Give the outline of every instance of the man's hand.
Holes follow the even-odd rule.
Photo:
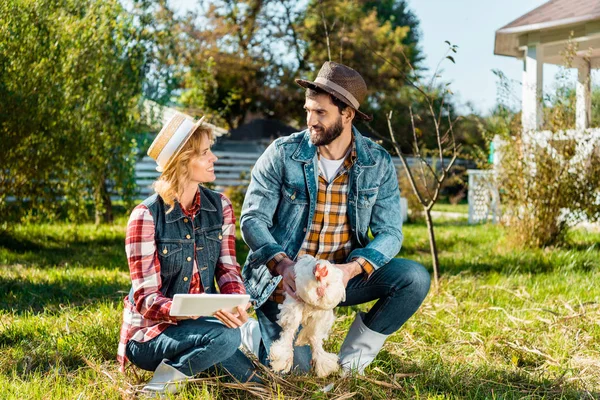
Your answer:
[[[215,313],[214,316],[230,328],[238,328],[242,325],[248,320],[248,316],[247,311],[251,304],[249,301],[245,306],[237,306],[237,312],[231,313],[225,310],[220,310]]]
[[[296,300],[300,300],[296,294],[296,287],[295,280],[296,276],[294,268],[296,263],[289,258],[285,257],[283,260],[279,262],[275,268],[278,274],[282,276],[282,280],[284,289],[290,296]]]
[[[335,264],[336,267],[342,270],[343,274],[343,279],[344,287],[347,287],[348,281],[363,272],[362,268],[358,262],[354,261],[344,264]]]

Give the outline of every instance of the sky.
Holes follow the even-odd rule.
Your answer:
[[[458,46],[458,52],[454,57],[456,64],[449,62],[442,63],[441,80],[451,83],[450,87],[459,104],[472,103],[475,111],[486,114],[496,103],[497,95],[496,83],[497,79],[491,70],[499,69],[510,79],[521,83],[523,67],[523,62],[515,58],[493,55],[495,31],[526,13],[543,4],[545,0],[408,0],[409,7],[420,21],[421,48],[426,58],[424,64],[432,72],[446,53],[447,47],[446,40]],[[545,83],[558,72],[558,68],[545,66],[544,73]],[[469,112],[464,105],[459,111],[463,113]],[[516,95],[520,98],[520,87],[516,86]]]
[[[435,70],[440,60],[445,56],[447,49],[446,40],[458,46],[458,53],[453,55],[456,63],[443,62],[441,66],[441,80],[451,83],[450,87],[454,95],[455,104],[459,105],[457,111],[463,115],[472,111],[485,115],[493,108],[497,101],[497,80],[492,70],[497,69],[503,72],[511,81],[515,82],[514,91],[517,106],[521,96],[520,82],[522,78],[523,62],[515,58],[493,55],[495,31],[544,3],[548,0],[407,0],[409,7],[420,21],[420,46],[425,59],[422,65],[431,72]],[[555,76],[560,72],[558,66],[544,65],[544,92],[551,88]],[[181,11],[197,7],[197,0],[173,0],[169,1]],[[574,85],[575,75],[571,74],[571,79]]]

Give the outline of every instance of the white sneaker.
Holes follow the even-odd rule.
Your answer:
[[[142,390],[144,392],[156,394],[166,393],[170,393],[174,394],[178,392],[181,387],[185,384],[185,380],[191,378],[173,367],[165,363],[166,360],[163,360],[156,369],[152,378]]]

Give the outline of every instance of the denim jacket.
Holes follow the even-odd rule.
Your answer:
[[[319,173],[316,147],[311,143],[309,131],[305,130],[276,140],[266,149],[253,168],[240,219],[242,236],[250,249],[242,274],[247,291],[260,307],[268,298],[281,280],[281,276],[273,276],[265,264],[278,253],[283,252],[294,260],[304,241],[315,213]],[[400,250],[403,238],[399,188],[395,167],[388,152],[379,145],[364,137],[353,127],[357,158],[349,173],[349,188],[347,209],[354,241],[357,245],[349,255],[348,261],[361,257],[369,261],[376,269],[388,263]],[[369,228],[374,238],[369,239]]]
[[[170,298],[179,293],[189,293],[191,278],[193,268],[194,252],[195,250],[201,282],[206,293],[217,293],[214,281],[216,264],[220,254],[223,217],[221,198],[219,194],[209,189],[199,186],[201,193],[201,203],[200,210],[192,220],[187,218],[177,203],[175,207],[170,213],[166,213],[167,207],[160,196],[156,194],[146,199],[143,203],[149,210],[154,221],[155,229],[155,238],[160,264],[160,274],[162,285],[160,290],[163,295]],[[133,305],[133,287],[130,291],[129,298]]]

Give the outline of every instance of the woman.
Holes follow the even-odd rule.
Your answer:
[[[156,161],[161,174],[154,186],[156,192],[133,210],[128,223],[126,238],[126,250],[132,283],[130,294],[126,297],[118,353],[122,372],[128,360],[142,369],[154,371],[154,377],[143,390],[162,392],[177,392],[177,385],[172,382],[182,381],[214,366],[222,366],[238,380],[246,381],[252,377],[253,365],[239,349],[241,339],[240,328],[248,320],[247,307],[239,307],[236,313],[218,311],[213,318],[170,317],[170,310],[174,293],[216,293],[215,278],[222,294],[244,294],[245,290],[235,252],[235,218],[230,201],[224,196],[199,184],[215,181],[214,164],[218,158],[211,152],[212,130],[179,112],[165,124],[147,152]]]

